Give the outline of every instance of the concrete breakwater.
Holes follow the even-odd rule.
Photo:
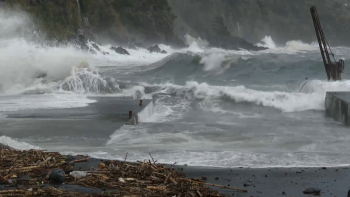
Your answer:
[[[331,117],[336,121],[348,126],[350,125],[350,110],[349,106],[350,100],[350,92],[328,92],[326,93],[325,102],[326,114]]]
[[[154,104],[154,100],[147,99],[145,100],[140,100],[140,108],[135,111],[135,112],[131,111],[132,113],[133,114],[129,114],[130,119],[125,123],[128,125],[135,125],[139,123],[140,122],[142,122],[149,117],[153,115],[155,106]],[[136,114],[134,113],[136,112]]]
[[[104,139],[100,141],[96,140],[92,142],[81,142],[83,147],[88,143],[97,147],[101,147],[105,146],[105,139],[109,139],[109,136],[126,124],[133,125],[141,122],[152,115],[154,111],[154,103],[153,99],[146,99],[142,100],[142,105],[140,105],[140,100],[136,100],[129,97],[90,97],[88,98],[96,101],[83,107],[60,109],[35,109],[5,112],[6,118],[0,119],[0,136],[6,136],[17,139],[24,139],[33,136],[37,136],[39,147],[45,142],[40,139],[55,139],[56,146],[69,146],[68,138],[72,140],[71,145],[77,146],[78,144],[75,139]],[[128,116],[130,111],[132,111],[132,117]]]

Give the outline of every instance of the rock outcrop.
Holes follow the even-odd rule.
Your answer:
[[[125,49],[121,47],[114,47],[113,45],[110,49],[115,51],[116,53],[124,55],[130,55],[130,53]]]
[[[158,45],[153,45],[155,46],[151,46],[147,48],[148,51],[152,53],[161,53],[161,50]]]
[[[155,46],[151,46],[147,48],[148,51],[152,53],[158,53],[167,54],[167,52],[165,50],[161,50],[158,45],[153,45]]]
[[[55,183],[63,183],[65,180],[65,172],[61,169],[54,169],[50,172],[49,177],[49,179]]]
[[[92,43],[92,45],[97,51],[101,51],[98,45],[94,43]]]

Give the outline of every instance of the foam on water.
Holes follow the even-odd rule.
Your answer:
[[[305,43],[299,40],[293,40],[286,42],[285,46],[276,46],[276,45],[271,36],[265,36],[261,41],[261,43],[255,44],[258,46],[270,48],[256,53],[260,54],[273,53],[281,54],[285,53],[286,54],[305,53],[312,51],[317,51],[319,50],[318,45],[316,42],[312,42],[311,44]]]
[[[212,86],[205,83],[200,83],[193,81],[187,82],[185,86],[179,86],[171,84],[161,84],[147,85],[150,86],[155,86],[159,87],[161,91],[158,91],[154,93],[166,92],[169,93],[174,93],[185,96],[189,99],[195,98],[198,99],[223,99],[228,98],[235,102],[247,102],[259,105],[276,108],[284,112],[293,112],[311,110],[324,110],[324,98],[326,91],[344,91],[350,89],[350,81],[329,82],[325,81],[315,80],[307,83],[300,92],[265,91],[254,90],[247,88],[244,86],[234,86],[230,87],[226,86]]]
[[[346,155],[336,154],[331,155],[329,154],[315,155],[313,156],[307,153],[275,153],[275,154],[260,152],[258,153],[241,150],[233,151],[199,151],[177,150],[175,151],[150,151],[153,157],[157,158],[157,162],[171,164],[177,162],[178,165],[200,166],[207,167],[215,167],[232,168],[239,167],[262,168],[276,167],[280,168],[301,167],[321,167],[328,166],[326,167],[334,166],[332,167],[348,166],[350,163],[340,157],[346,157]],[[110,150],[105,151],[79,151],[75,152],[69,151],[62,152],[62,154],[73,155],[89,155],[90,157],[103,159],[118,160],[124,160],[125,158],[126,151]],[[128,161],[133,161],[146,159],[150,159],[149,152],[137,152],[137,148],[132,151],[134,152],[128,152]],[[334,161],[330,161],[331,158]],[[202,145],[204,145],[203,141]]]
[[[0,9],[0,25],[5,28],[0,29],[0,119],[6,118],[3,112],[23,110],[83,107],[95,101],[87,98],[88,95],[119,96],[130,96],[134,98],[151,98],[155,95],[155,106],[151,106],[140,114],[141,125],[133,126],[124,126],[112,134],[109,140],[99,138],[99,142],[106,140],[106,147],[90,147],[92,139],[81,138],[77,139],[54,137],[39,140],[49,148],[61,150],[65,153],[81,153],[100,158],[111,159],[124,159],[124,153],[129,152],[128,159],[132,161],[148,158],[148,151],[160,162],[171,163],[176,162],[197,166],[233,167],[238,166],[264,167],[279,166],[314,166],[345,165],[349,163],[346,159],[348,150],[346,132],[341,129],[325,128],[328,120],[310,115],[298,115],[315,110],[324,110],[324,100],[325,92],[330,90],[335,91],[350,90],[350,81],[329,82],[318,80],[308,81],[302,84],[299,91],[283,91],[287,84],[254,84],[250,86],[240,83],[240,79],[224,78],[229,82],[235,81],[234,85],[214,85],[204,80],[211,74],[216,76],[226,72],[241,72],[236,64],[241,60],[248,65],[253,62],[263,61],[268,58],[280,57],[287,62],[295,58],[309,58],[310,54],[318,54],[318,46],[314,43],[309,44],[298,41],[289,41],[283,46],[277,46],[271,37],[266,36],[260,45],[271,49],[255,52],[244,50],[228,50],[217,48],[208,48],[208,42],[200,38],[196,38],[186,35],[185,40],[189,46],[182,49],[175,49],[163,44],[159,44],[160,49],[167,50],[168,54],[151,53],[146,49],[140,48],[132,49],[126,48],[131,55],[121,55],[110,49],[111,45],[98,45],[101,51],[94,50],[92,42],[88,42],[89,50],[97,53],[83,52],[73,45],[48,45],[40,41],[33,24],[24,13],[10,13]],[[185,79],[180,85],[174,82],[162,83],[157,82],[139,83],[128,81],[120,81],[128,85],[119,87],[119,78],[108,79],[98,72],[107,66],[112,67],[114,72],[122,72],[125,76],[151,64],[171,57],[174,53],[191,54],[190,58],[198,54],[201,58],[198,64],[175,65],[201,74],[200,80]],[[29,149],[35,146],[4,136],[0,136],[0,142],[19,149]],[[242,74],[264,73],[268,69],[259,65]],[[281,65],[273,65],[284,75],[301,64],[285,68]],[[347,58],[348,48],[339,47],[334,49],[335,54]],[[52,141],[70,142],[72,147],[53,147]],[[232,110],[232,106],[246,107],[246,111]],[[86,143],[85,147],[73,147],[78,140],[80,144]],[[254,113],[251,106],[256,107],[264,110]],[[257,90],[265,86],[270,86],[268,91]],[[268,109],[274,112],[267,115]],[[146,118],[155,111],[154,116]],[[181,75],[188,75],[182,71]],[[227,104],[227,109],[222,103]]]
[[[39,85],[39,83],[44,84],[42,80],[37,78],[45,76],[46,81],[54,81],[63,79],[69,75],[72,68],[83,60],[89,61],[89,57],[87,54],[80,51],[74,46],[70,45],[54,46],[45,44],[43,41],[44,38],[38,38],[38,34],[29,16],[22,12],[7,11],[0,7],[0,23],[2,27],[7,26],[11,28],[1,28],[0,33],[0,85],[1,83],[0,94],[16,94],[21,93],[28,88]]]
[[[266,47],[270,49],[275,49],[276,47],[276,45],[271,36],[265,36],[261,41],[261,43],[258,43],[257,46],[262,47]]]
[[[71,75],[63,80],[63,81],[59,83],[61,89],[64,89],[78,93],[99,93],[101,88],[106,88],[107,84],[106,80],[101,77],[98,72],[90,68],[88,64],[83,62],[83,63],[76,67],[72,67]]]
[[[0,136],[0,144],[8,145],[9,146],[13,148],[21,150],[36,149],[41,149],[37,146],[36,146],[29,144],[25,142],[21,142],[15,139],[11,138],[7,136]]]
[[[56,44],[44,42],[45,37],[39,34],[30,18],[26,13],[18,11],[7,11],[0,7],[0,23],[3,28],[0,31],[0,94],[18,94],[28,90],[39,89],[45,89],[41,92],[53,92],[59,89],[62,83],[67,85],[66,90],[82,93],[99,92],[99,87],[104,85],[104,79],[98,75],[96,67],[101,66],[110,66],[127,67],[147,65],[160,60],[172,53],[171,48],[165,45],[160,45],[161,48],[170,50],[168,54],[154,53],[150,53],[147,49],[141,48],[131,49],[127,49],[131,55],[121,55],[110,49],[111,45],[98,46],[102,51],[96,51],[92,46],[92,42],[88,42],[89,51],[95,50],[96,54],[92,54],[88,52],[81,51],[78,46],[70,44]],[[83,61],[88,65],[88,69],[79,67]],[[106,55],[102,53],[106,52],[110,53]]]

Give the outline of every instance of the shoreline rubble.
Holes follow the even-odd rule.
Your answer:
[[[13,149],[7,146],[0,146],[1,157],[0,162],[0,197],[11,196],[105,196],[185,196],[191,197],[214,196],[220,197],[225,196],[207,186],[212,186],[244,192],[248,192],[245,190],[207,183],[200,179],[187,179],[185,175],[180,173],[173,168],[175,164],[171,166],[157,163],[150,154],[152,160],[139,161],[132,163],[126,161],[127,155],[124,161],[112,160],[90,162],[90,158],[86,156],[64,156],[57,152],[47,152],[44,150],[24,150],[24,151]],[[67,188],[78,186],[84,188],[79,191],[68,191]],[[83,163],[87,169],[82,169]],[[93,188],[96,192],[90,192]],[[64,177],[60,177],[64,173]]]

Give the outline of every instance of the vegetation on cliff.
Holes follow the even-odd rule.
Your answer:
[[[120,43],[137,42],[143,42],[146,40],[150,42],[162,42],[172,44],[179,42],[177,38],[173,33],[173,28],[172,24],[175,17],[172,13],[167,1],[163,0],[83,0],[5,0],[7,7],[19,7],[29,13],[35,21],[38,26],[51,38],[62,40],[68,39],[77,35],[78,31],[82,32],[86,35],[99,41],[103,38]]]
[[[256,43],[269,34],[277,43],[281,45],[290,40],[301,40],[305,42],[311,42],[316,40],[309,8],[313,5],[317,6],[323,28],[331,45],[350,45],[350,41],[347,36],[350,29],[350,4],[347,4],[347,0],[336,0],[332,1],[324,0],[237,0],[104,0],[0,0],[8,7],[17,7],[28,12],[35,22],[46,35],[59,41],[74,38],[80,33],[98,42],[113,42],[123,45],[143,43],[146,47],[153,43],[164,43],[174,45],[180,45],[184,43],[180,40],[187,34],[207,40],[213,46],[225,48],[244,48],[253,50],[258,49],[250,43]]]

